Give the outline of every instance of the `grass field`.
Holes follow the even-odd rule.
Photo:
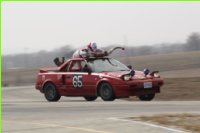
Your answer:
[[[166,54],[154,55],[150,55],[131,57],[122,58],[119,60],[125,64],[130,64],[132,65],[134,69],[141,70],[145,69],[143,68],[148,68],[151,70],[158,70],[162,72],[167,71],[179,70],[192,69],[200,68],[200,51],[195,51],[191,52],[183,52]]]
[[[161,89],[161,93],[159,93],[156,95],[154,100],[161,101],[176,101],[195,100],[200,100],[200,77],[194,77],[192,78],[168,78],[164,80],[165,82],[164,86]],[[126,100],[138,100],[138,98],[136,97],[130,97],[130,98]]]

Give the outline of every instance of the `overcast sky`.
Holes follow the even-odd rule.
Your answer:
[[[91,3],[81,2],[43,2],[3,2],[3,46],[2,55],[11,54],[35,52],[41,50],[52,50],[68,44],[74,47],[80,47],[86,45],[90,42],[96,42],[99,47],[112,44],[131,45],[139,46],[140,45],[149,45],[162,43],[179,42],[184,42],[188,35],[194,32],[200,32],[200,3],[178,2],[180,3],[168,3],[164,2],[158,3],[153,2],[149,3],[127,2],[124,3],[120,2],[95,2]]]

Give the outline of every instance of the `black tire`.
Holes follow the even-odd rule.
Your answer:
[[[97,96],[86,96],[84,97],[86,101],[93,101],[97,99]]]
[[[99,94],[104,101],[111,101],[115,100],[115,94],[114,93],[111,85],[107,83],[102,83],[100,86],[99,90]]]
[[[44,87],[44,95],[47,100],[48,101],[53,102],[58,101],[61,97],[58,92],[54,84],[50,83],[47,83]]]
[[[146,94],[144,95],[138,96],[141,101],[149,101],[153,100],[153,99],[155,96],[155,94]]]

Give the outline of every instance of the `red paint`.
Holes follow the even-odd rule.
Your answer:
[[[40,71],[38,74],[36,81],[36,89],[40,90],[43,94],[43,86],[48,82],[52,82],[56,87],[58,91],[61,96],[96,96],[98,95],[97,91],[98,85],[99,85],[103,82],[105,82],[109,83],[112,87],[115,94],[116,98],[120,98],[125,97],[143,95],[141,94],[159,93],[160,91],[160,87],[164,84],[162,78],[155,78],[151,75],[149,73],[146,77],[142,71],[135,71],[135,75],[132,77],[130,81],[125,81],[120,77],[124,74],[126,74],[130,71],[125,71],[103,72],[94,72],[90,73],[86,72],[81,72],[81,68],[80,62],[82,61],[86,61],[82,58],[77,58],[75,59],[71,59],[67,61],[59,67],[55,68],[46,68],[40,69]],[[73,78],[79,78],[82,82],[82,87],[79,83],[80,87],[75,88],[73,84]],[[152,82],[152,88],[150,89],[144,89],[144,82]],[[77,67],[76,69],[73,69],[72,65],[76,63],[74,62],[78,62]],[[75,76],[80,76],[78,77],[73,77]]]

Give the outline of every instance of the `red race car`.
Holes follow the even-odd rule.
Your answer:
[[[137,96],[140,100],[145,101],[149,101],[153,99],[156,93],[160,93],[160,88],[163,84],[163,79],[160,78],[158,71],[154,71],[150,73],[149,69],[144,69],[144,71],[140,71],[132,70],[130,65],[129,67],[112,58],[103,57],[105,58],[91,58],[85,59],[81,58],[71,59],[65,62],[58,67],[54,68],[49,68],[41,69],[37,77],[36,86],[35,86],[40,92],[44,93],[45,98],[49,101],[58,101],[61,96],[77,96],[84,97],[88,101],[93,101],[99,96],[105,101],[111,101],[117,98],[126,98],[130,96]]]

